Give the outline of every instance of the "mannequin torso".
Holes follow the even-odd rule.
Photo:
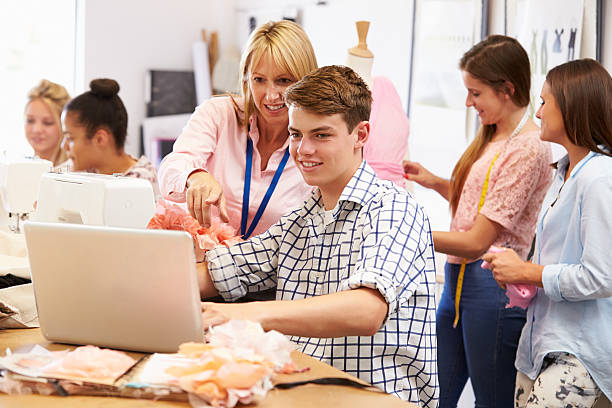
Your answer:
[[[373,88],[373,80],[371,74],[372,73],[373,57],[368,58],[354,55],[349,51],[348,55],[347,53],[346,65],[352,69],[361,76],[361,77],[368,86],[371,91]]]

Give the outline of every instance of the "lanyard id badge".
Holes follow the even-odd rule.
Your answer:
[[[247,227],[248,212],[250,195],[251,172],[254,146],[251,138],[247,136],[246,159],[245,178],[243,195],[241,219],[241,234],[243,239],[248,239],[257,225],[275,189],[289,157],[289,151],[287,147],[277,169],[261,203],[260,204],[250,225]]]

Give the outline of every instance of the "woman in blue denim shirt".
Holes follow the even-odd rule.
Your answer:
[[[542,121],[541,139],[565,146],[568,154],[557,163],[557,173],[544,201],[538,220],[535,263],[525,263],[511,250],[482,257],[491,264],[494,277],[501,286],[510,283],[532,284],[538,287],[537,294],[528,308],[527,321],[521,335],[516,361],[518,371],[515,398],[515,407],[564,407],[569,406],[592,407],[603,394],[612,398],[612,246],[612,116],[612,77],[597,61],[585,59],[568,62],[553,69],[548,73],[541,93],[542,103],[537,115]]]

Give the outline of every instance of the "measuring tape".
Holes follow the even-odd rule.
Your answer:
[[[460,300],[462,291],[463,282],[467,259],[463,258],[458,277],[457,282],[456,292],[455,299],[455,318],[453,323],[453,327],[456,328],[458,323],[460,314],[459,311]],[[491,162],[488,168],[485,179],[478,206],[477,215],[481,209],[484,204],[489,182],[491,170],[500,153],[499,151],[494,157]]]

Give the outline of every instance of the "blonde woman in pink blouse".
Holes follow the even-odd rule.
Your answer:
[[[437,311],[438,369],[440,388],[440,407],[455,407],[466,381],[470,378],[478,407],[512,407],[516,371],[514,364],[518,342],[525,319],[525,311],[518,308],[505,308],[507,301],[505,291],[496,284],[489,271],[482,269],[480,257],[493,245],[512,248],[525,260],[533,237],[538,212],[552,178],[550,147],[539,140],[539,129],[528,116],[530,81],[530,67],[527,53],[515,39],[498,35],[489,37],[465,53],[459,64],[468,93],[465,105],[477,109],[481,123],[478,134],[457,163],[449,180],[435,176],[417,163],[405,162],[404,168],[410,180],[435,190],[449,201],[453,216],[449,232],[433,232],[435,250],[449,255],[445,268],[444,290]]]
[[[241,60],[241,97],[226,96],[213,98],[197,108],[174,145],[173,152],[164,158],[159,169],[160,186],[164,197],[177,202],[186,202],[190,213],[203,226],[210,225],[212,207],[224,222],[229,222],[245,238],[265,231],[288,211],[301,206],[311,188],[305,184],[298,170],[288,154],[288,113],[283,98],[284,89],[317,67],[316,57],[308,37],[300,26],[289,20],[263,24],[251,34]]]

